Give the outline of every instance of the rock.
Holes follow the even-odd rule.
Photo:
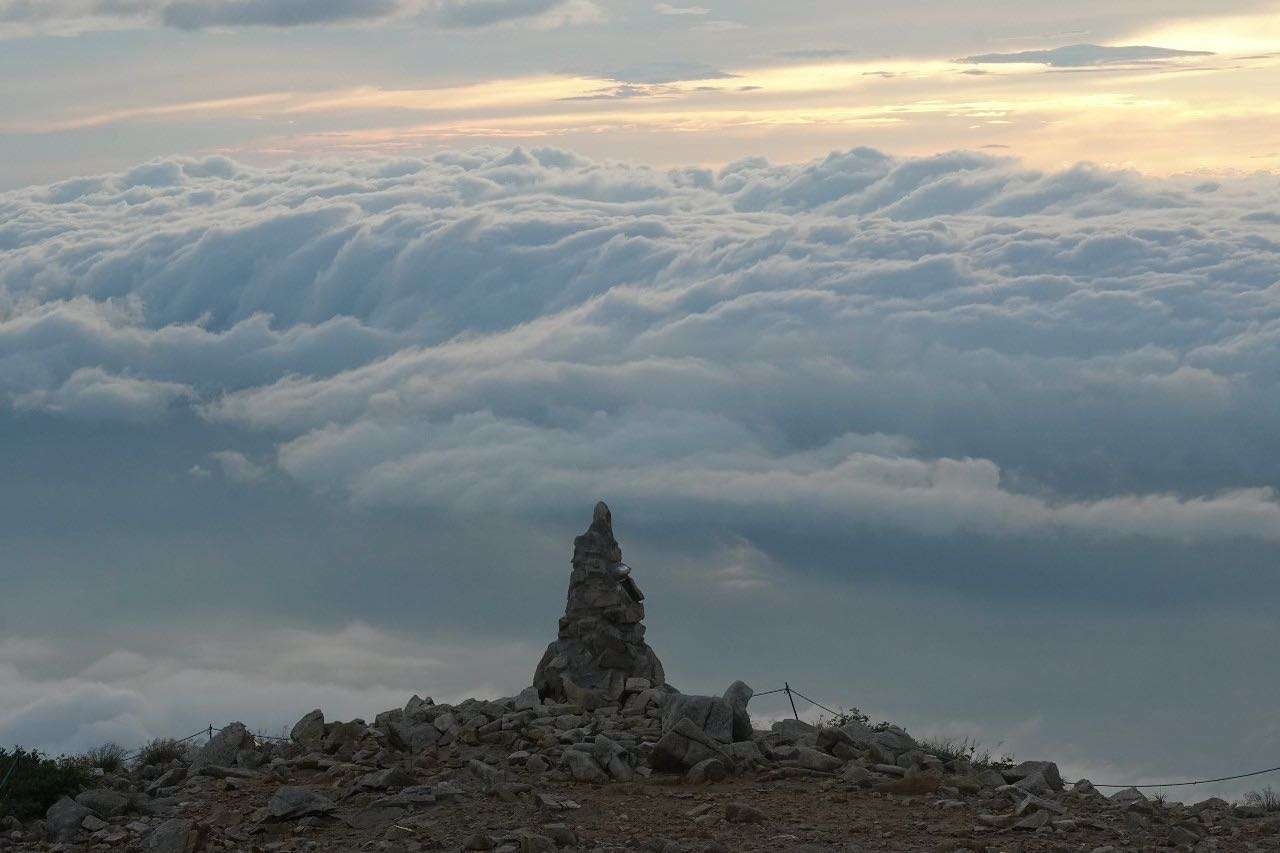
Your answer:
[[[1052,815],[1046,811],[1036,811],[1022,818],[1012,825],[1014,829],[1029,830],[1036,830],[1049,824],[1052,820]]]
[[[525,710],[530,710],[539,708],[542,703],[539,693],[536,687],[531,686],[523,689],[515,700],[514,707],[516,711]]]
[[[1110,801],[1117,804],[1124,805],[1136,802],[1147,802],[1147,797],[1141,791],[1134,787],[1130,787],[1119,791],[1109,797]]]
[[[823,771],[832,771],[840,769],[845,764],[841,760],[816,749],[801,746],[796,748],[795,760],[803,767],[814,770]]]
[[[87,790],[76,796],[76,802],[92,811],[100,818],[110,818],[122,814],[128,809],[130,802],[129,797],[116,791],[100,788]]]
[[[472,759],[467,762],[467,770],[477,779],[487,786],[492,786],[497,784],[501,779],[501,772],[498,768],[485,763],[476,759]]]
[[[696,764],[709,758],[727,759],[727,754],[722,746],[710,738],[692,722],[683,718],[678,720],[673,728],[664,734],[655,746],[650,757],[650,764],[654,769],[684,772]]]
[[[283,786],[277,790],[268,803],[267,814],[269,818],[277,820],[291,820],[309,816],[323,816],[331,814],[336,808],[335,803],[326,797],[302,787],[292,786]]]
[[[89,814],[81,821],[81,827],[87,831],[94,833],[106,828],[108,824],[93,814]]]
[[[737,680],[731,684],[724,694],[723,698],[730,706],[732,713],[732,732],[731,741],[736,742],[750,741],[753,736],[753,729],[747,706],[754,693],[751,687],[741,680]]]
[[[335,724],[328,731],[323,742],[323,750],[331,755],[345,748],[354,749],[357,744],[371,732],[361,719],[348,722]]]
[[[206,745],[198,751],[189,768],[190,775],[199,774],[206,766],[213,765],[224,767],[235,765],[240,751],[254,749],[256,745],[254,737],[241,722],[233,722],[213,736]]]
[[[757,767],[765,764],[766,760],[759,747],[753,740],[747,740],[724,745],[724,750],[732,760],[734,767]]]
[[[372,772],[359,777],[354,784],[355,789],[363,791],[376,790],[385,790],[389,788],[403,788],[414,784],[416,779],[402,769],[393,767]]]
[[[576,845],[578,842],[577,834],[565,823],[550,823],[543,826],[544,832],[559,846],[563,847]]]
[[[319,709],[315,709],[304,716],[293,726],[290,732],[290,738],[293,742],[314,748],[319,746],[323,742],[325,735],[325,722],[323,712]]]
[[[93,813],[89,808],[68,797],[63,797],[47,809],[45,818],[47,834],[52,841],[68,841],[74,838],[81,829],[82,821]]]
[[[916,741],[902,728],[895,726],[891,726],[885,729],[873,732],[870,743],[883,747],[895,756],[918,748]]]
[[[871,787],[885,781],[885,777],[872,773],[862,766],[855,764],[851,764],[847,766],[842,775],[842,779],[848,782],[864,787]]]
[[[147,836],[144,845],[144,849],[158,853],[194,853],[205,846],[205,830],[189,819],[175,818],[163,823]]]
[[[792,743],[812,737],[816,740],[817,731],[816,727],[806,722],[794,719],[785,719],[774,722],[770,730],[785,743]]]
[[[1049,788],[1054,791],[1063,791],[1064,784],[1056,763],[1048,761],[1025,761],[1014,767],[1003,771],[1004,777],[1010,782],[1016,783],[1037,774],[1041,775]]]
[[[728,743],[734,741],[734,709],[724,698],[673,693],[667,695],[661,705],[661,723],[664,731],[670,730],[678,720],[684,719],[693,723],[711,738],[722,743]]]
[[[664,684],[664,670],[654,651],[644,642],[644,617],[643,596],[622,561],[622,552],[613,534],[611,512],[602,501],[596,505],[589,529],[575,540],[566,611],[559,624],[558,639],[549,645],[534,674],[534,686],[542,699],[565,703],[573,692],[579,703],[594,704],[601,697],[610,702],[620,697],[629,678],[644,678],[654,685]]]
[[[567,749],[562,756],[562,763],[566,766],[574,780],[581,782],[603,782],[609,778],[596,762],[592,755],[584,751],[575,749]]]
[[[485,833],[477,832],[468,837],[461,848],[465,851],[485,851],[492,850],[495,844],[492,838]]]
[[[597,735],[593,745],[592,756],[596,763],[602,768],[614,779],[620,781],[631,781],[635,775],[633,768],[628,760],[628,751],[619,744],[604,735]]]
[[[729,770],[723,761],[717,758],[708,758],[694,765],[687,773],[685,779],[686,783],[695,785],[724,781],[729,775]]]
[[[730,802],[725,805],[725,819],[731,823],[762,823],[767,821],[766,815],[758,809],[741,802]]]

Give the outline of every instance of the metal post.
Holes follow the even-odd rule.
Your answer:
[[[799,719],[798,715],[792,694],[791,688],[789,687],[789,683],[784,682],[784,690],[787,695],[791,705],[795,719]]]

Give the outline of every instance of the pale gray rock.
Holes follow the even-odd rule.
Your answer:
[[[801,766],[808,769],[820,771],[832,771],[840,769],[844,765],[843,761],[828,754],[812,748],[800,746],[796,748],[796,754],[794,759]]]
[[[255,749],[256,743],[254,737],[243,723],[233,722],[217,733],[197,752],[188,771],[193,775],[200,773],[205,766],[213,765],[224,767],[236,765],[238,754],[243,750]]]
[[[1141,791],[1134,787],[1130,787],[1116,792],[1109,797],[1110,801],[1117,804],[1124,805],[1130,804],[1136,802],[1147,802],[1147,798]]]
[[[688,719],[680,718],[671,729],[664,734],[654,747],[649,761],[654,769],[684,772],[696,764],[709,758],[719,758],[723,760],[730,760],[724,746],[706,735],[701,729]]]
[[[1056,763],[1048,761],[1024,761],[1016,766],[1003,771],[1005,778],[1011,782],[1019,782],[1040,773],[1044,783],[1053,791],[1063,791],[1064,784]]]
[[[784,719],[775,722],[771,727],[771,732],[777,736],[783,743],[794,743],[812,738],[816,744],[817,727],[805,722],[794,719]]]
[[[743,681],[737,679],[725,692],[723,698],[728,704],[731,710],[732,718],[732,732],[731,740],[735,742],[750,741],[753,735],[752,723],[748,710],[748,704],[754,694],[753,689]]]
[[[602,782],[607,780],[607,775],[596,762],[592,755],[586,751],[575,749],[569,749],[564,752],[561,761],[575,781],[584,782]]]
[[[689,784],[704,784],[722,781],[730,776],[729,769],[723,761],[717,758],[708,758],[694,765],[686,774],[685,781]]]
[[[89,809],[100,818],[111,818],[122,814],[129,808],[130,800],[127,795],[112,790],[99,788],[87,790],[76,796],[76,802]]]
[[[153,853],[192,853],[201,848],[204,835],[203,829],[189,819],[175,818],[163,823],[145,838],[144,849]]]
[[[277,820],[290,820],[310,816],[323,816],[331,814],[336,808],[335,803],[327,797],[305,788],[294,786],[283,786],[277,790],[268,802],[267,813],[270,818]]]
[[[519,711],[524,710],[531,710],[539,708],[542,703],[541,698],[536,687],[529,686],[523,689],[515,699],[514,706],[515,710]]]
[[[728,743],[734,741],[734,712],[730,703],[723,698],[673,693],[666,696],[661,706],[661,723],[664,731],[670,731],[680,719],[691,721],[709,737],[721,743]]]
[[[45,815],[46,830],[50,840],[66,842],[72,839],[81,831],[83,819],[93,814],[91,810],[85,806],[68,797],[63,797],[49,807]]]
[[[363,791],[384,790],[391,788],[401,788],[412,785],[416,782],[412,775],[397,767],[391,767],[368,773],[356,779],[354,789]]]
[[[306,746],[317,747],[323,742],[325,734],[325,722],[323,713],[321,709],[315,709],[304,716],[293,726],[290,732],[290,737],[292,741]]]

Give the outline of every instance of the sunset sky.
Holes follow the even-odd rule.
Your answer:
[[[607,499],[624,553],[647,596],[649,640],[681,690],[719,693],[737,677],[763,691],[788,680],[816,698],[905,724],[916,734],[975,738],[996,752],[1059,760],[1066,776],[1122,783],[1213,776],[1280,763],[1280,637],[1280,6],[1210,0],[677,2],[605,0],[0,0],[0,742],[76,751],[110,739],[129,745],[236,719],[272,732],[319,705],[329,718],[371,717],[417,693],[441,700],[513,694],[526,685],[563,609],[572,540]],[[776,695],[752,704],[760,719],[788,712]]]
[[[915,0],[890,5],[852,0],[675,4],[603,0],[257,0],[5,0],[0,3],[0,79],[6,108],[0,119],[0,185],[11,186],[113,167],[177,151],[226,154],[251,162],[352,153],[419,154],[465,143],[546,144],[656,164],[718,164],[766,150],[776,159],[804,159],[840,146],[849,138],[904,155],[963,148],[1013,152],[1036,166],[1052,167],[1083,160],[1161,174],[1200,169],[1250,171],[1280,166],[1274,91],[1280,88],[1280,16],[1274,3],[1207,0],[955,3]]]

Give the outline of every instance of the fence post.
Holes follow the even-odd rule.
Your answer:
[[[799,719],[789,683],[784,681],[784,690],[787,695],[791,705],[795,719]]]

